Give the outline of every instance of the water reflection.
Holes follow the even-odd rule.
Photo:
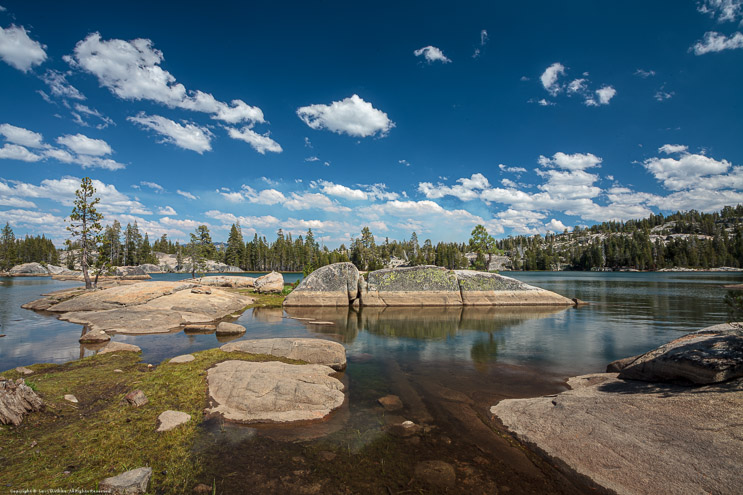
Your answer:
[[[342,342],[353,343],[361,330],[377,336],[425,340],[444,340],[455,336],[461,331],[495,332],[505,327],[517,325],[525,321],[543,318],[568,310],[563,307],[508,308],[504,307],[431,307],[420,308],[398,307],[371,307],[353,308],[339,307],[307,308],[289,307],[284,310],[288,317],[304,323],[313,333],[339,335]],[[307,320],[315,320],[332,322],[333,326],[318,326]]]

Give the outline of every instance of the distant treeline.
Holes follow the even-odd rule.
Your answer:
[[[52,241],[44,236],[37,236],[35,237],[27,236],[21,239],[16,239],[12,229],[7,222],[0,234],[0,271],[5,271],[19,264],[31,262],[37,262],[56,265],[59,264],[59,255],[57,250]]]
[[[607,222],[584,229],[576,228],[573,232],[544,236],[521,236],[497,241],[495,245],[510,255],[514,269],[533,270],[567,269],[572,270],[623,269],[654,270],[673,267],[708,268],[727,266],[732,267],[743,267],[743,206],[739,205],[735,207],[725,207],[722,211],[713,213],[701,213],[693,210],[685,213],[676,213],[666,217],[661,214],[651,216],[645,219],[622,222]]]
[[[147,233],[141,234],[136,222],[123,228],[118,221],[105,228],[100,238],[98,257],[110,266],[157,264],[155,251],[175,255],[179,264],[192,263],[198,266],[205,259],[222,262],[249,271],[302,271],[308,273],[321,266],[342,261],[351,261],[361,270],[374,270],[395,263],[411,266],[429,264],[455,269],[472,268],[485,269],[494,256],[506,256],[513,270],[590,270],[621,269],[654,270],[673,267],[708,268],[727,266],[743,268],[743,206],[739,205],[713,213],[681,212],[666,216],[659,214],[643,219],[624,222],[607,222],[558,234],[510,237],[496,241],[482,226],[475,227],[468,242],[440,242],[434,245],[428,238],[421,245],[415,232],[406,240],[399,241],[386,238],[378,243],[368,226],[363,228],[360,236],[331,250],[317,242],[311,229],[304,235],[293,236],[279,229],[273,243],[256,234],[249,240],[244,240],[240,224],[232,224],[227,243],[213,243],[207,225],[198,226],[187,244],[173,242],[165,234],[151,244]],[[6,224],[0,240],[0,268],[7,269],[16,264],[35,261],[59,265],[59,255],[51,241],[43,236],[15,239],[12,229]],[[73,257],[67,256],[67,264],[72,267]],[[75,244],[68,244],[67,250],[75,249]]]

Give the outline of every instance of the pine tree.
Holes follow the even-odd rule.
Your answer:
[[[80,245],[80,261],[85,281],[86,289],[92,289],[92,284],[88,271],[90,255],[97,250],[100,232],[102,228],[100,223],[104,216],[96,211],[96,205],[100,202],[100,198],[94,198],[96,191],[90,178],[84,177],[76,194],[73,209],[69,217],[67,229],[70,233],[71,238],[78,241]]]

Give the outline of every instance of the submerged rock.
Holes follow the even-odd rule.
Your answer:
[[[239,422],[250,423],[272,422],[281,423],[298,421],[321,420],[344,403],[344,385],[338,380],[330,376],[335,371],[330,367],[318,365],[293,365],[277,362],[252,362],[231,360],[219,363],[207,372],[208,393],[213,405],[205,412],[222,415],[226,419]]]
[[[618,379],[615,373],[576,376],[567,382],[573,389],[554,396],[504,400],[490,409],[516,437],[604,487],[617,493],[693,494],[700,493],[738,493],[743,483],[740,467],[743,463],[743,378],[726,383],[699,387],[688,387]]]
[[[359,274],[358,269],[351,263],[345,262],[324,266],[314,271],[306,277],[302,281],[285,299],[284,306],[346,306],[358,296]]]
[[[98,488],[100,491],[117,495],[135,495],[147,493],[149,482],[152,475],[152,469],[147,467],[131,470],[114,477],[107,478],[100,482]]]
[[[443,461],[433,460],[419,462],[415,467],[415,474],[418,479],[435,487],[453,487],[456,481],[456,473],[454,467],[450,464]]]
[[[253,354],[263,354],[328,366],[339,371],[346,368],[346,355],[345,348],[339,343],[321,339],[303,338],[275,338],[267,339],[243,340],[223,345],[220,349],[225,352],[241,352]]]
[[[656,382],[676,382],[698,384],[709,384],[722,382],[743,376],[743,325],[737,323],[712,326],[695,333],[688,334],[641,355],[615,361],[607,366],[607,372],[619,372],[619,378]]]
[[[255,289],[260,293],[282,293],[284,286],[283,274],[273,271],[270,273],[260,277],[255,280],[254,285]]]

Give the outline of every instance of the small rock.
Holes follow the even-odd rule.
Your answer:
[[[211,493],[212,491],[212,487],[203,483],[199,483],[194,487],[193,492],[199,494],[204,494]]]
[[[409,421],[404,421],[402,424],[403,427],[407,428],[411,428],[416,426],[414,422],[407,420]]]
[[[70,394],[66,394],[68,395],[64,395],[64,399],[68,401],[73,403],[77,403],[79,402],[77,398],[74,395]]]
[[[574,304],[576,307],[588,305],[590,303],[588,303],[577,298],[572,298],[572,300]]]
[[[18,367],[14,370],[24,375],[29,375],[34,373],[34,371],[29,369],[25,367]]]
[[[94,344],[99,343],[106,342],[110,341],[111,337],[104,331],[99,329],[90,331],[83,335],[79,340],[80,343],[87,344]]]
[[[113,372],[119,373],[123,373],[123,370],[119,369],[114,369]]]
[[[327,326],[334,325],[334,323],[329,321],[324,321],[314,320],[312,321],[308,321],[308,324],[314,325]]]
[[[388,395],[377,400],[383,406],[386,411],[395,411],[403,408],[403,405],[399,397],[395,395]]]
[[[194,356],[190,354],[189,354],[177,356],[168,361],[168,364],[177,364],[190,362],[195,360]]]
[[[148,399],[142,390],[135,390],[125,395],[125,400],[130,404],[136,407],[142,406],[148,403]]]
[[[179,426],[188,422],[192,417],[188,414],[183,412],[168,410],[160,414],[158,418],[159,425],[156,431],[160,432],[169,431]]]
[[[210,288],[206,287],[195,287],[191,289],[191,293],[200,294],[211,294],[212,292]]]
[[[146,494],[150,479],[152,475],[152,469],[148,467],[146,468],[140,468],[128,471],[117,476],[104,479],[99,485],[99,490],[105,493],[110,493],[120,495]]]
[[[441,461],[424,461],[417,464],[415,468],[415,474],[417,478],[433,486],[453,486],[456,481],[456,473],[454,468],[451,464]]]
[[[284,285],[283,275],[272,270],[272,272],[256,279],[254,283],[255,289],[260,293],[265,293],[270,292],[279,293],[283,291]]]
[[[38,444],[38,442],[36,441],[32,441],[29,447],[32,448],[36,447]]]
[[[209,324],[188,324],[184,326],[183,331],[186,333],[211,333],[216,330],[216,326]]]
[[[235,335],[244,333],[247,329],[243,326],[238,324],[222,322],[217,326],[216,333],[218,335]]]
[[[149,369],[153,368],[153,365],[151,364],[149,364],[147,365],[148,369]]]
[[[128,344],[120,342],[110,342],[104,347],[98,351],[98,354],[103,354],[117,352],[141,352],[141,348],[137,346],[132,344]]]

